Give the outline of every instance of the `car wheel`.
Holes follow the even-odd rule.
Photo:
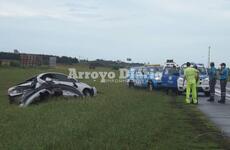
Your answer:
[[[9,104],[13,104],[15,101],[14,97],[9,96]]]
[[[205,96],[209,97],[210,96],[210,92],[205,92]]]
[[[50,95],[49,92],[45,91],[46,92],[41,92],[40,95],[40,100],[46,100],[49,96]]]
[[[178,96],[179,95],[182,95],[184,93],[180,91],[177,91]]]
[[[129,82],[129,88],[130,88],[134,87],[134,83],[133,82]]]
[[[88,96],[86,97],[91,96],[92,96],[91,91],[89,89],[85,89],[83,92],[84,96]]]
[[[148,90],[151,91],[153,90],[153,87],[152,82],[149,82],[148,85]]]
[[[53,89],[54,92],[54,96],[59,97],[57,96],[62,96],[63,94],[63,93],[62,89],[56,88],[57,89]]]
[[[61,88],[63,96],[66,96],[66,92],[68,97],[70,94],[71,96],[74,95],[77,97],[77,96],[82,97],[84,96],[84,93],[80,92],[77,88],[65,85],[60,85],[62,84],[58,85],[58,88]]]

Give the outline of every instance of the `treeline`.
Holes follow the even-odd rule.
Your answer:
[[[70,65],[79,63],[79,60],[75,57],[60,56],[48,55],[38,55],[43,57],[42,58],[43,65],[48,65],[49,63],[50,56],[51,57],[56,57],[57,59],[57,63],[60,64],[66,64]],[[16,61],[20,61],[20,54],[13,53],[7,52],[0,52],[0,59],[3,60]]]
[[[58,56],[52,55],[39,55],[37,56],[42,56],[42,64],[45,65],[49,65],[49,61],[50,57],[56,57],[56,63],[59,64],[63,64],[70,65],[77,64],[81,62],[81,63],[89,65],[90,68],[92,69],[98,67],[109,67],[114,69],[118,69],[120,68],[138,66],[142,65],[144,64],[136,63],[128,63],[120,61],[116,61],[99,59],[93,61],[83,60],[79,61],[76,57]],[[20,67],[20,54],[7,52],[0,52],[0,60],[5,60],[9,61],[14,64],[18,63],[17,66],[19,65]],[[30,54],[33,55],[35,54]],[[14,66],[16,66],[15,64]]]
[[[0,59],[11,60],[20,60],[20,54],[10,53],[4,52],[0,52]]]
[[[136,63],[128,63],[120,61],[105,60],[101,59],[96,59],[98,60],[88,62],[91,69],[95,68],[96,67],[108,67],[112,68],[116,70],[120,68],[124,68],[129,67],[140,66],[144,64]]]

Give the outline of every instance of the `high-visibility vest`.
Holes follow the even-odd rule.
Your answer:
[[[196,68],[189,67],[184,70],[184,74],[188,83],[196,83],[196,81],[198,74],[198,70],[194,69]]]

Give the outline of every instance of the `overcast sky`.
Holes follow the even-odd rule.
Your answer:
[[[14,49],[18,49],[23,52],[48,54],[63,55],[93,59],[101,58],[103,59],[124,60],[128,57],[132,58],[134,62],[140,62],[163,63],[166,58],[173,58],[180,64],[187,61],[201,62],[207,64],[208,58],[208,46],[212,46],[212,60],[218,63],[223,62],[230,63],[230,0],[194,0],[190,1],[186,0],[41,0],[37,1],[31,0],[0,0],[0,51],[11,51]]]

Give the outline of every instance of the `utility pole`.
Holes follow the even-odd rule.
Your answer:
[[[209,49],[208,52],[208,68],[210,68],[211,58],[211,46],[209,46],[208,49]]]

